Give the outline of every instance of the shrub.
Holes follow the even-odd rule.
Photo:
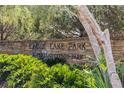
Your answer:
[[[16,55],[0,55],[0,64],[3,64],[0,67],[0,77],[4,79],[2,80],[6,80],[8,88],[9,87],[25,87],[23,86],[27,83],[26,82],[31,80],[30,76],[33,74],[32,71],[38,68],[46,69],[48,68],[46,64],[45,64],[39,60],[38,61],[35,57],[34,59],[32,56],[23,55],[20,54]],[[8,72],[9,72],[8,74],[4,74]]]
[[[95,85],[95,81],[92,75],[91,71],[88,71],[84,69],[81,70],[77,68],[70,69],[69,65],[63,64],[65,65],[59,64],[54,65],[50,67],[49,67],[44,63],[40,60],[31,56],[19,54],[17,55],[9,55],[1,54],[0,57],[0,73],[1,81],[6,81],[7,85],[7,87],[26,87],[43,88],[59,88],[65,87],[67,88],[76,87],[80,88],[81,87],[96,87]]]
[[[32,76],[32,81],[30,81],[27,85],[27,87],[44,87],[55,88],[53,87],[58,88],[63,88],[61,87],[70,88],[75,87],[79,88],[83,87],[81,88],[86,87],[95,87],[95,81],[93,77],[92,78],[92,73],[88,72],[89,71],[82,70],[82,71],[78,69],[71,70],[69,66],[65,64],[64,65],[60,64],[57,64],[53,66],[48,70],[50,71],[42,73],[39,69],[39,71],[35,71],[37,72]]]

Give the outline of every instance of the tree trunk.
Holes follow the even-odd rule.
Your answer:
[[[101,47],[104,51],[104,53],[108,70],[109,78],[111,82],[113,88],[120,88],[122,87],[118,74],[116,73],[116,69],[112,53],[111,45],[110,40],[109,31],[106,31],[105,33],[101,31],[100,27],[99,26],[94,18],[86,6],[78,6],[79,18],[80,21],[84,27],[88,35],[92,47],[97,60],[98,60],[100,52],[101,52]]]

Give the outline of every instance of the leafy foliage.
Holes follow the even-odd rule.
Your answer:
[[[124,21],[123,23],[124,16],[123,18],[124,13],[124,9],[123,6],[108,5],[105,5],[101,6],[88,6],[90,10],[93,14],[95,17],[95,18],[100,25],[103,31],[106,29],[109,29],[109,31],[113,32],[116,31],[114,32],[119,31],[123,31],[124,27],[123,29]]]
[[[18,40],[22,39],[20,40],[24,39],[22,40],[28,39],[35,38],[37,35],[34,33],[33,33],[32,29],[33,31],[33,26],[34,22],[33,18],[31,14],[31,10],[30,12],[29,9],[25,6],[0,6],[0,34],[1,38],[0,39],[3,40],[11,39],[15,40],[19,39]],[[35,37],[34,36],[35,34]]]
[[[77,16],[77,8],[76,10],[75,6],[63,6],[65,5],[59,6],[45,6],[41,5],[43,6],[0,6],[0,30],[1,40],[7,40],[5,39],[14,40],[12,39],[17,40],[38,39],[46,39],[57,38],[76,37],[80,37],[87,36],[86,32],[85,32],[84,28],[80,22]],[[123,31],[124,29],[123,27],[124,23],[123,21],[124,17],[123,18],[124,13],[123,6],[112,6],[108,5],[110,6],[88,6],[88,7],[93,14],[95,18],[100,25],[102,30],[109,29],[109,31],[113,32],[114,31]]]
[[[0,81],[6,81],[7,83],[6,87],[50,87],[48,88],[57,87],[92,87],[96,87],[95,85],[95,81],[92,75],[92,73],[84,69],[85,70],[80,70],[76,68],[71,69],[68,65],[57,64],[52,66],[53,67],[49,67],[45,64],[39,60],[30,56],[18,54],[19,55],[9,55],[1,54],[0,57],[0,76],[1,80]]]
[[[22,55],[23,54],[13,55],[9,55],[1,54],[0,57],[0,82],[6,82],[6,87],[23,87],[42,88],[84,88],[88,88],[92,87],[105,88],[111,87],[110,81],[108,76],[105,59],[103,55],[101,54],[99,58],[99,64],[95,65],[92,66],[94,67],[91,67],[87,65],[72,65],[70,66],[66,64],[56,64],[49,66],[48,66],[43,62],[37,59],[38,58],[33,58],[32,56]],[[123,84],[123,77],[124,79],[123,72],[123,65],[119,63],[117,66],[117,71],[121,79],[121,80]]]
[[[96,82],[96,86],[102,88],[100,87],[104,88],[108,88],[112,87],[110,82],[107,70],[106,62],[105,58],[103,54],[103,52],[100,53],[102,54],[100,54],[97,66],[92,70],[93,74],[93,75],[95,78]]]
[[[26,81],[30,80],[30,76],[34,73],[31,72],[36,68],[45,68],[43,69],[47,68],[47,65],[42,63],[42,62],[36,59],[37,58],[32,58],[31,56],[21,55],[9,55],[11,56],[5,55],[0,55],[0,64],[2,64],[0,70],[0,77],[1,77],[6,80],[7,80],[7,86],[10,87],[24,87],[24,86],[26,82]],[[8,76],[5,77],[4,73],[7,73],[5,72],[9,72]]]
[[[122,60],[117,60],[119,61],[116,61],[117,72],[119,76],[123,87],[124,87],[124,62],[123,64]]]
[[[50,69],[49,73],[45,72],[45,74],[47,77],[46,79],[44,75],[45,81],[41,76],[44,74],[38,71],[37,72],[32,78],[34,79],[29,83],[29,87],[48,87],[53,88],[51,87],[55,88],[54,87],[60,88],[58,87],[63,88],[61,87],[69,88],[76,87],[80,88],[83,87],[81,88],[86,87],[95,87],[95,82],[94,78],[93,78],[91,73],[88,72],[88,74],[86,71],[82,71],[78,69],[70,70],[69,66],[67,65],[58,64],[53,66]],[[36,74],[39,73],[41,74]],[[35,83],[38,82],[40,83]]]

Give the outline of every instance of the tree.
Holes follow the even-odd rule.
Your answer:
[[[15,21],[13,17],[14,15],[11,9],[9,8],[15,8],[12,6],[9,7],[5,6],[0,6],[0,39],[2,40],[6,40],[10,34],[11,34],[14,29],[14,21]]]
[[[75,37],[80,37],[87,36],[87,35],[85,31],[83,26],[81,26],[81,24],[78,18],[77,17],[77,11],[75,7],[73,6],[33,6],[29,6],[32,7],[32,11],[36,19],[35,22],[35,27],[39,29],[35,29],[35,31],[39,33],[39,38],[44,38],[44,37],[49,39],[52,38],[58,38]],[[109,29],[109,31],[113,32],[114,31],[123,31],[123,23],[124,25],[123,18],[123,11],[122,6],[88,6],[90,10],[94,15],[98,23],[99,24],[100,24],[102,30]],[[116,20],[113,20],[114,19]]]
[[[83,35],[82,33],[83,31],[84,29],[81,24],[79,20],[76,16],[75,11],[76,13],[76,9],[72,6],[30,6],[28,7],[31,12],[32,12],[33,18],[35,20],[34,23],[34,30],[33,28],[34,32],[35,32],[39,34],[39,39],[41,39],[48,38],[46,39],[54,38],[58,38],[73,37],[71,36],[76,37],[74,36],[78,37]],[[82,31],[80,31],[81,29]]]
[[[117,32],[122,31],[124,30],[123,24],[124,26],[124,20],[123,22],[124,16],[123,17],[124,13],[124,7],[123,6],[111,5],[105,5],[101,6],[97,5],[98,6],[88,6],[88,7],[92,14],[93,12],[94,16],[98,23],[101,27],[102,30],[109,29],[109,31],[114,32],[116,32],[119,31]]]
[[[110,82],[111,80],[112,87],[116,87],[114,88],[120,87],[120,88],[122,87],[118,74],[117,74],[115,65],[113,57],[112,52],[111,46],[110,39],[109,31],[107,30],[106,32],[102,32],[99,26],[94,18],[86,6],[78,6],[79,16],[79,18],[82,24],[85,28],[91,43],[92,47],[94,51],[94,53],[98,61],[98,58],[101,51],[102,48],[104,51],[104,53],[106,61],[108,71]]]
[[[84,28],[79,20],[77,16],[77,12],[78,12],[74,6],[68,6],[64,5],[60,6],[48,6],[50,5],[44,6],[19,6],[15,5],[17,6],[0,6],[0,30],[2,31],[0,31],[3,41],[4,39],[13,40],[17,40],[36,39],[46,39],[57,38],[76,37],[82,37],[87,36],[86,32]],[[95,18],[100,26],[102,30],[109,29],[109,31],[113,32],[114,31],[123,31],[124,28],[123,27],[124,24],[123,19],[124,19],[123,14],[124,16],[123,6],[88,6],[89,10],[94,14]],[[4,30],[2,29],[8,27],[6,28],[10,30]]]
[[[24,39],[28,39],[31,35],[32,37],[32,31],[31,33],[33,25],[33,21],[30,11],[24,6],[0,6],[0,12],[1,10],[0,16],[1,20],[0,18],[0,34],[1,38],[0,39],[3,40],[11,39],[12,40],[16,39],[17,40],[22,39],[20,40]]]

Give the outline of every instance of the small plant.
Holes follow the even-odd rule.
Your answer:
[[[124,63],[122,62],[120,61],[122,60],[118,60],[117,62],[116,60],[117,72],[119,76],[123,87],[124,87]]]
[[[96,86],[100,88],[108,88],[113,87],[111,85],[107,71],[106,61],[104,56],[102,52],[99,57],[98,63],[94,69],[92,70],[94,78],[95,78],[96,82]]]

